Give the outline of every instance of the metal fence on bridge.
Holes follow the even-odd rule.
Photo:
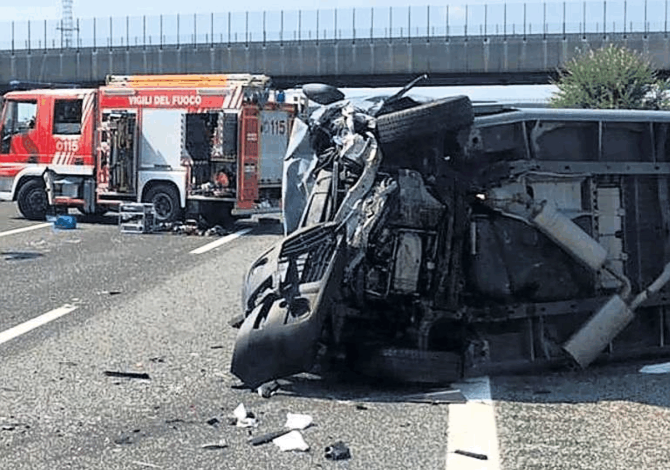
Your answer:
[[[352,41],[383,38],[396,39],[419,37],[448,39],[452,37],[534,37],[555,34],[572,35],[590,33],[614,34],[668,32],[668,0],[600,0],[576,2],[508,3],[465,5],[428,5],[421,7],[382,7],[345,9],[215,13],[183,15],[134,16],[82,19],[75,19],[72,29],[64,27],[63,20],[41,20],[0,23],[0,51],[44,51],[56,49],[99,48],[145,46],[212,46],[216,44],[311,41]]]

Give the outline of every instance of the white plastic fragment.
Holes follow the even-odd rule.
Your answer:
[[[233,413],[234,417],[239,421],[245,419],[247,416],[247,411],[243,403],[240,403],[235,409]]]
[[[242,403],[234,410],[233,414],[237,421],[236,426],[239,427],[255,427],[258,423],[255,417],[248,412]]]
[[[241,420],[238,420],[237,425],[239,427],[247,428],[248,427],[255,427],[258,425],[258,421],[253,417],[248,417]]]
[[[272,442],[279,447],[281,451],[305,451],[309,450],[309,445],[305,441],[299,431],[295,430],[279,437],[275,438]]]
[[[311,425],[314,419],[310,416],[305,414],[301,414],[287,413],[287,419],[285,425],[286,428],[296,430],[301,430],[305,429]]]
[[[201,448],[210,450],[213,449],[222,449],[227,447],[228,446],[225,440],[221,440],[217,442],[207,443],[202,445]]]
[[[276,381],[273,381],[262,385],[257,388],[258,395],[264,398],[269,398],[276,393],[280,386]]]
[[[665,363],[650,365],[648,365],[641,368],[639,372],[643,373],[652,374],[659,374],[670,373],[670,361]]]

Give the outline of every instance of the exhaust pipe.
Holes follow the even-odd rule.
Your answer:
[[[566,342],[563,348],[582,368],[586,368],[633,319],[634,315],[632,311],[619,295],[615,295],[576,333]]]
[[[665,267],[663,273],[646,289],[637,296],[628,306],[619,294],[614,296],[579,330],[564,344],[563,348],[583,369],[590,365],[606,347],[634,318],[634,310],[670,281],[670,262]]]
[[[538,228],[542,232],[557,244],[586,266],[595,271],[601,270],[607,258],[607,252],[604,247],[586,233],[576,224],[563,214],[559,213],[553,205],[545,203],[541,205],[541,209],[533,217],[532,221]]]

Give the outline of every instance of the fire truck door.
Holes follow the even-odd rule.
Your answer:
[[[37,102],[34,100],[18,101],[6,101],[6,109],[0,132],[0,155],[11,155],[11,162],[32,163],[38,163],[39,159],[39,148],[37,144],[39,140],[39,129],[36,124],[37,112]]]
[[[240,119],[240,125],[238,162],[237,209],[253,209],[255,203],[258,199],[259,193],[258,189],[259,175],[259,111],[256,107],[250,106],[246,106],[242,108]]]

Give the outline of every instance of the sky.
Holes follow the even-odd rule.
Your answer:
[[[179,0],[119,0],[111,2],[105,2],[98,0],[74,0],[74,15],[84,18],[95,17],[103,17],[125,15],[150,15],[154,14],[199,13],[238,11],[269,11],[281,9],[290,10],[300,9],[307,10],[360,7],[401,7],[410,5],[423,6],[432,2],[424,0],[367,0],[363,2],[355,0],[286,0],[280,8],[275,0],[256,0],[252,2],[231,2],[227,4],[223,2],[210,0],[190,0],[186,2]],[[61,0],[22,0],[20,5],[0,6],[0,17],[3,21],[37,19],[59,19],[61,14]],[[470,4],[484,4],[483,0],[473,0]]]
[[[182,0],[116,0],[112,1],[90,0],[74,0],[73,9],[75,17],[85,18],[133,15],[184,14],[237,11],[244,11],[304,10],[329,9],[402,7],[413,6],[419,7],[431,4],[438,5],[451,5],[455,17],[464,15],[464,11],[461,7],[467,3],[472,6],[473,16],[486,3],[493,11],[504,2],[499,0],[436,1],[422,0],[289,0],[279,3],[274,0],[255,0],[251,2],[225,2],[210,0],[190,0],[186,3]],[[0,7],[0,21],[21,21],[45,19],[59,19],[61,15],[61,0],[24,0]],[[527,4],[529,20],[541,21],[543,0],[511,0],[507,2],[510,6]],[[646,0],[648,4],[648,21],[658,21],[659,14],[664,15],[665,0]],[[643,0],[628,0],[628,20],[643,21]],[[622,20],[623,0],[607,0],[608,22],[617,19]],[[594,16],[601,20],[603,0],[587,0],[587,21],[592,21]],[[582,1],[568,0],[567,4],[573,21],[581,21]],[[556,11],[552,10],[548,15],[548,20],[556,20]],[[563,1],[547,0],[547,4],[562,5]]]

